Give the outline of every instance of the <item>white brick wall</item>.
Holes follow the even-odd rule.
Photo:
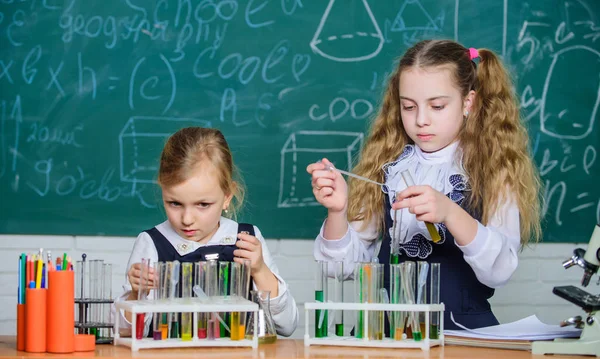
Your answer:
[[[561,265],[562,261],[570,257],[574,248],[579,247],[587,248],[587,243],[582,245],[570,244],[540,244],[534,247],[525,249],[520,255],[519,267],[509,284],[498,290],[492,300],[493,309],[500,322],[513,321],[535,313],[541,320],[550,323],[556,323],[563,319],[580,313],[577,307],[552,294],[552,287],[558,285],[577,285],[580,281],[583,271],[575,267],[565,271]],[[0,235],[0,335],[14,334],[15,330],[18,256],[23,251],[34,252],[41,247],[51,249],[55,255],[66,251],[75,259],[81,258],[81,253],[86,253],[88,259],[100,259],[113,264],[113,293],[119,293],[124,279],[125,267],[135,238],[110,237],[33,236]],[[282,275],[286,279],[299,307],[300,313],[300,325],[292,337],[301,338],[304,332],[304,320],[303,303],[313,299],[313,280],[314,272],[312,251],[313,242],[309,240],[267,240],[269,248],[274,257]],[[350,298],[353,283],[349,282],[346,286],[346,297]],[[594,282],[586,289],[594,293],[599,292]]]

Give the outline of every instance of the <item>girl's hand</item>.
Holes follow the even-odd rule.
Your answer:
[[[307,172],[313,177],[311,182],[313,189],[313,193],[318,202],[328,209],[331,212],[345,212],[347,207],[348,192],[346,182],[339,172],[332,170],[328,170],[326,166],[334,166],[331,162],[324,158],[321,162],[310,164],[307,168]]]
[[[251,275],[258,273],[267,268],[264,262],[261,242],[256,237],[249,234],[239,233],[237,238],[241,239],[235,242],[238,249],[234,250],[234,261],[238,263],[243,263],[245,259],[250,261]]]
[[[127,274],[128,280],[132,287],[132,292],[136,294],[139,292],[142,281],[142,263],[135,263],[131,265],[131,266]],[[147,286],[145,296],[149,290],[156,287],[155,278],[155,271],[153,267],[149,267],[149,273],[145,274],[143,281],[144,285],[147,279]]]
[[[442,223],[446,222],[448,215],[456,204],[440,192],[427,185],[422,186],[411,186],[397,194],[396,201],[392,206],[392,209],[396,209],[408,208],[410,213],[416,214],[416,220],[434,223]]]

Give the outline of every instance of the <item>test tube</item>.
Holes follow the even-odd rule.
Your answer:
[[[364,274],[363,263],[355,263],[354,274],[354,294],[356,303],[362,303],[365,301],[364,290],[363,281],[364,283]],[[360,339],[363,338],[364,332],[364,311],[358,311],[356,319],[355,332],[355,337]]]
[[[430,263],[430,270],[431,273],[430,278],[430,300],[431,304],[440,304],[440,263]],[[430,339],[439,339],[440,319],[440,312],[431,312]]]
[[[191,298],[192,296],[193,277],[194,263],[187,262],[181,264],[182,270],[182,284],[181,282],[182,293],[181,298]],[[184,312],[181,316],[182,318],[182,322],[181,326],[182,330],[182,334],[181,335],[182,341],[192,341],[192,313],[188,312]]]
[[[203,261],[195,263],[195,285],[197,285],[207,294],[207,288],[205,283],[206,277],[207,262]],[[207,312],[200,312],[197,317],[198,339],[205,339],[207,336]]]
[[[147,287],[147,282],[148,268],[147,261],[145,258],[141,258],[141,275],[138,293],[137,300],[140,301],[145,299],[145,291]],[[143,339],[144,326],[145,320],[145,313],[137,313],[135,318],[136,322],[136,339]]]
[[[219,295],[223,297],[227,297],[230,285],[229,272],[229,266],[230,262],[226,261],[219,261]],[[228,337],[231,335],[227,331],[225,327],[222,323],[219,323],[219,327],[220,337]],[[226,323],[229,322],[229,313],[221,313],[221,317]]]
[[[207,263],[206,278],[206,282],[207,288],[206,293],[211,299],[217,295],[218,295],[218,264],[216,260],[212,260]],[[218,337],[219,333],[219,323],[217,319],[217,313],[210,313],[209,315],[207,329],[207,336],[209,340],[213,340]]]
[[[170,270],[172,265],[173,264],[169,265],[170,262],[164,262],[161,268],[161,277],[160,288],[161,292],[160,296],[162,300],[166,301],[169,297]],[[161,313],[160,328],[162,341],[168,339],[169,329],[169,322],[168,313],[164,312],[165,313]]]
[[[103,260],[90,260],[90,296],[92,300],[96,300],[101,299],[102,279],[102,272]],[[101,311],[98,305],[90,305],[90,323],[98,324],[101,320]],[[98,339],[100,334],[97,327],[91,327],[90,330],[90,334],[94,335]]]
[[[428,304],[427,295],[427,280],[429,273],[429,263],[425,261],[417,261],[417,270],[416,297],[416,304]],[[425,317],[427,313],[420,311],[418,315],[420,327],[420,331],[423,336],[426,331],[425,329],[426,322]]]
[[[416,265],[415,262],[407,262],[402,263],[402,282],[406,304],[415,304],[415,269]],[[406,319],[405,330],[408,338],[412,338],[416,341],[421,341],[421,334],[417,314],[413,312],[409,312]]]
[[[368,278],[367,279],[368,294],[367,299],[367,303],[381,303],[381,297],[380,290],[383,286],[383,264],[375,263],[367,263],[366,265]],[[383,318],[384,311],[369,311],[369,327],[368,338],[371,340],[382,340],[384,331],[383,327],[384,323]]]
[[[159,300],[163,299],[162,295],[164,291],[162,284],[164,279],[163,277],[165,269],[165,262],[156,262],[154,267],[156,275],[155,276],[155,282],[154,299]],[[162,314],[157,312],[153,313],[153,340],[162,340]]]
[[[112,264],[108,263],[103,263],[103,299],[108,300],[112,300]],[[114,323],[111,317],[111,303],[104,303],[103,306],[104,306],[103,323],[108,324]],[[112,327],[110,328],[104,328],[104,335],[101,337],[108,338],[112,338]]]
[[[247,285],[248,279],[247,272],[248,268],[243,263],[231,262],[231,280],[230,295],[245,298],[247,293]],[[241,314],[240,312],[232,312],[231,315],[230,325],[231,331],[231,340],[242,340],[245,336],[245,332],[246,316]]]
[[[178,288],[180,276],[180,263],[177,259],[171,263],[170,279],[169,288],[169,300],[171,301],[175,299],[179,296]],[[170,312],[168,322],[169,325],[168,330],[170,338],[179,338],[179,328],[178,313]]]
[[[344,303],[343,290],[344,277],[343,268],[343,261],[337,261],[334,263],[335,267],[335,280],[334,284],[335,298],[335,302],[340,303]],[[340,309],[335,311],[335,330],[336,336],[344,336],[343,310]]]
[[[87,298],[89,294],[86,286],[89,282],[89,278],[86,278],[86,274],[89,272],[85,270],[88,263],[85,259],[86,257],[85,252],[82,256],[82,260],[76,262],[75,281],[75,297],[81,300],[76,307],[77,311],[76,316],[78,319],[79,324],[86,324],[89,319],[87,314],[88,304],[82,300]],[[78,330],[78,334],[85,334],[85,329],[81,326]]]
[[[401,264],[390,264],[390,303],[395,304],[403,304],[402,295],[402,281]],[[390,337],[395,340],[402,340],[404,331],[404,313],[400,311],[393,311],[391,316],[390,325]]]
[[[433,224],[429,222],[425,222],[426,227],[434,243],[438,243],[441,239],[440,235],[436,228]],[[409,171],[410,170],[405,170],[401,172],[401,174],[407,186],[407,187],[414,186],[415,184]]]
[[[325,303],[327,300],[327,284],[328,262],[324,261],[317,261],[316,275],[315,280],[316,285],[315,290],[315,301]],[[328,321],[327,310],[316,309],[315,312],[315,337],[319,338],[328,336]]]

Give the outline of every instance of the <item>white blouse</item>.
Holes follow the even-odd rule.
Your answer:
[[[298,319],[298,311],[296,303],[288,288],[286,283],[281,277],[275,262],[259,229],[254,225],[255,236],[261,242],[264,262],[277,278],[278,282],[278,296],[270,299],[270,307],[277,334],[289,337],[297,327]],[[203,246],[216,245],[229,245],[234,243],[237,236],[238,223],[225,217],[221,217],[219,228],[207,243],[202,243],[186,240],[177,234],[168,221],[163,222],[156,227],[177,251],[181,256],[190,253]],[[135,241],[127,266],[127,272],[133,263],[141,263],[141,258],[150,258],[152,264],[158,261],[158,252],[148,232],[141,232]],[[120,320],[119,325],[125,335],[131,335],[131,323],[125,318],[123,310],[116,316],[116,309],[113,304],[112,309],[113,318]],[[123,286],[124,292],[114,302],[126,300],[132,288],[125,272],[125,282]],[[153,316],[147,315],[145,319],[145,337],[148,333],[150,322]],[[150,290],[149,298],[154,294]],[[253,287],[255,290],[257,284],[253,283]]]
[[[506,284],[518,266],[518,252],[520,244],[520,227],[518,206],[510,195],[509,200],[500,205],[486,227],[478,221],[478,229],[474,240],[465,246],[456,245],[463,253],[465,261],[470,265],[479,281],[490,287],[495,288]],[[460,204],[464,200],[463,191],[469,191],[468,179],[462,166],[457,141],[441,150],[434,153],[427,153],[420,150],[418,146],[408,145],[396,161],[385,164],[382,168],[385,174],[385,185],[382,189],[387,195],[385,199],[393,203],[395,195],[407,187],[401,175],[401,171],[408,170],[416,185],[428,185],[446,195],[456,203]],[[334,239],[324,239],[323,232],[324,223],[315,242],[314,255],[317,260],[344,261],[344,272],[348,278],[352,276],[353,263],[370,261],[377,256],[378,248],[376,241],[379,235],[377,231],[377,224],[374,220],[362,230],[363,220],[349,223],[348,230],[342,238]],[[391,218],[397,220],[396,225],[389,229],[390,238],[396,234],[400,246],[408,256],[417,260],[427,258],[431,253],[434,245],[424,223],[416,220],[415,214],[409,213],[408,209],[390,211]],[[434,224],[442,235],[442,239],[438,244],[443,243],[446,239],[445,234],[447,230],[443,223]]]

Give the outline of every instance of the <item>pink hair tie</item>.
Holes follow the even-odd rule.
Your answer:
[[[469,56],[471,61],[479,57],[478,50],[474,48],[469,48]]]

